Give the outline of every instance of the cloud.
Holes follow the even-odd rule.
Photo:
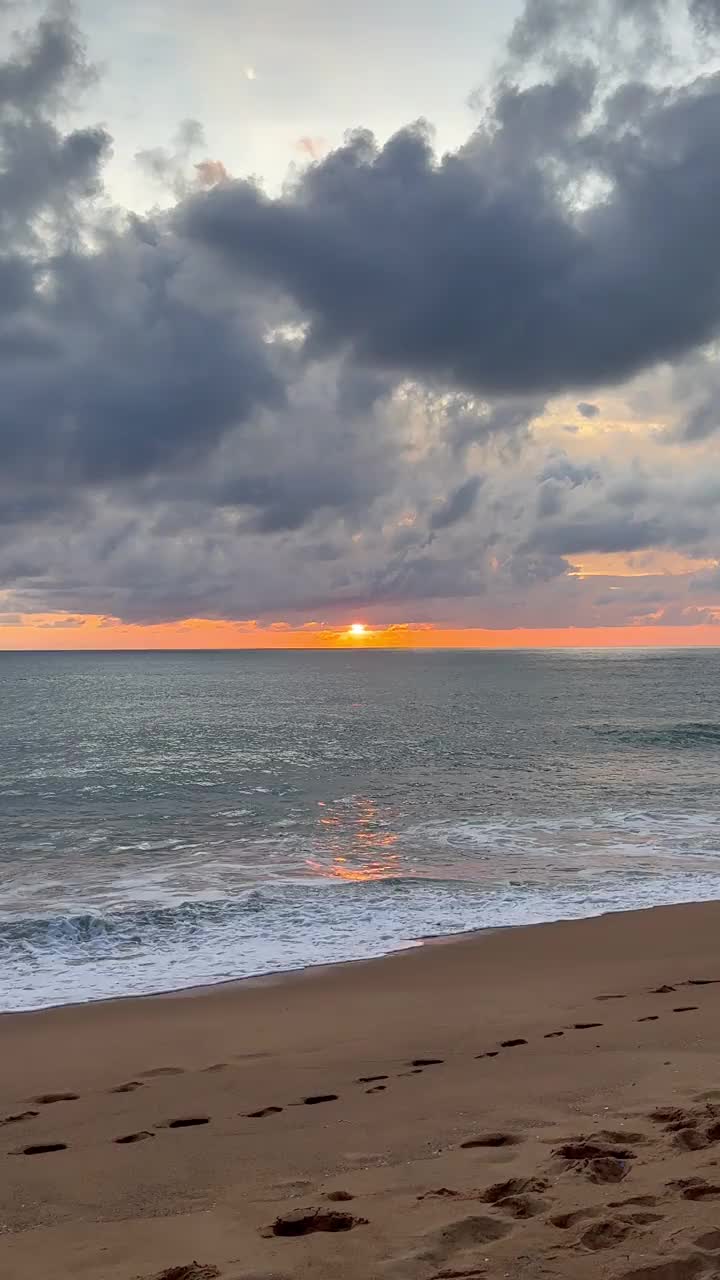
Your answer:
[[[295,144],[297,150],[308,157],[313,161],[318,161],[328,149],[328,145],[324,138],[319,137],[303,136],[298,138]]]
[[[218,160],[205,160],[195,164],[195,170],[197,174],[198,180],[204,187],[210,187],[215,185],[220,182],[229,181],[230,176],[223,162]]]
[[[444,529],[466,518],[473,510],[482,481],[480,477],[471,476],[455,489],[452,493],[430,517],[430,528],[435,531]]]
[[[587,5],[564,3],[531,4],[477,130],[457,152],[438,157],[427,125],[411,125],[383,144],[361,129],[326,155],[315,138],[300,148],[313,159],[274,199],[207,156],[201,124],[186,120],[169,146],[141,152],[138,163],[157,180],[166,204],[143,217],[112,205],[102,183],[113,141],[102,127],[67,128],[59,111],[92,76],[69,10],[59,10],[14,45],[0,69],[0,582],[6,618],[52,614],[47,628],[74,628],[88,615],[139,622],[207,618],[345,625],[353,612],[384,625],[478,622],[489,626],[625,624],[652,608],[713,610],[720,581],[676,574],[662,599],[653,573],[645,594],[616,590],[612,573],[585,581],[573,572],[582,557],[627,555],[646,548],[683,550],[705,563],[717,557],[720,535],[715,429],[718,386],[713,344],[720,324],[720,232],[717,219],[720,76],[664,74],[660,52],[647,82],[620,62],[611,76],[581,24]],[[645,378],[668,389],[651,431],[632,412]],[[647,3],[626,21],[631,62],[644,21],[655,27],[662,6]],[[604,432],[569,433],[567,417],[597,418],[601,383]],[[562,54],[584,49],[572,66]]]
[[[550,68],[562,67],[570,54],[577,58],[583,55],[597,57],[602,50],[613,67],[621,66],[623,70],[643,68],[669,52],[665,23],[669,0],[527,0],[511,31],[508,42],[509,65],[516,68],[534,60]],[[698,7],[715,4],[717,0],[690,0]]]
[[[69,617],[65,617],[42,622],[37,624],[41,629],[58,630],[78,629],[86,625],[86,620],[82,618]]]
[[[90,83],[95,74],[86,59],[80,34],[66,6],[58,6],[39,19],[36,26],[25,35],[15,35],[13,52],[0,67],[0,109],[4,113],[9,110],[26,118],[35,117],[44,109],[57,107],[63,103],[71,92]]]
[[[720,32],[720,0],[690,0],[689,10],[697,29],[704,35],[711,36]]]
[[[295,188],[272,200],[250,182],[236,182],[190,198],[175,212],[177,232],[211,251],[239,275],[285,291],[311,321],[305,350],[316,358],[345,348],[357,359],[404,375],[438,380],[485,394],[548,392],[594,383],[613,383],[655,363],[677,357],[713,337],[720,323],[720,231],[712,212],[720,196],[720,173],[714,141],[720,124],[720,77],[708,76],[670,90],[646,87],[634,105],[633,130],[618,92],[597,101],[590,80],[574,98],[558,134],[555,118],[535,134],[532,152],[518,166],[518,119],[525,101],[560,84],[500,90],[487,120],[466,150],[437,159],[425,125],[407,127],[381,147],[363,130],[298,178]],[[581,182],[593,180],[600,194],[583,209],[572,207],[572,194]]]

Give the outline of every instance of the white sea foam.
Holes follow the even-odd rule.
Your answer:
[[[301,883],[268,885],[224,899],[196,898],[166,906],[138,902],[120,911],[5,916],[0,923],[0,1009],[8,1011],[182,988],[320,964],[374,957],[414,945],[418,938],[596,915],[611,911],[677,902],[714,899],[720,896],[720,869],[674,877],[603,874],[590,882],[539,885],[530,881],[485,887],[478,884],[391,880],[360,883]]]

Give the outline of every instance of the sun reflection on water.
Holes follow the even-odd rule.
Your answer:
[[[318,802],[318,831],[315,844],[323,856],[305,860],[308,869],[317,875],[350,881],[367,881],[387,879],[397,875],[400,869],[400,855],[394,848],[398,841],[398,833],[390,829],[390,811],[382,811],[377,803],[367,796],[352,796],[342,801]]]

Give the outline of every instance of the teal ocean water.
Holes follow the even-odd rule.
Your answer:
[[[320,653],[0,654],[0,1010],[10,1010],[171,989],[316,964],[379,955],[431,935],[589,915],[611,910],[720,897],[720,651],[397,652],[359,651]]]

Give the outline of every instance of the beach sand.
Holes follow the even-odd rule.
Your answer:
[[[448,1280],[453,1277],[624,1277],[671,1280],[720,1275],[720,904],[699,904],[476,935],[366,962],[181,995],[73,1007],[0,1018],[0,1275],[4,1280],[154,1277],[173,1267],[184,1280],[312,1277],[316,1280]]]

